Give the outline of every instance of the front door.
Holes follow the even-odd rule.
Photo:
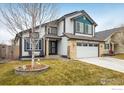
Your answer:
[[[49,41],[49,54],[52,55],[56,55],[57,53],[57,41]]]

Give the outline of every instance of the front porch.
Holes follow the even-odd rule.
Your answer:
[[[108,42],[110,43],[105,43],[104,50],[104,54],[106,55],[110,55],[111,56],[116,54],[116,46],[118,45],[112,42]]]
[[[44,45],[45,54],[45,58],[53,58],[59,56],[58,53],[58,42],[62,39],[59,37],[51,37],[53,38],[49,37],[46,37],[45,40],[45,45],[44,43],[45,47]]]
[[[35,51],[35,60],[40,59],[49,59],[60,58],[60,56],[58,54],[58,43],[61,39],[61,37],[57,36],[48,35],[43,38],[41,44],[40,42],[41,46],[42,49],[40,50]],[[24,51],[22,57],[21,55],[20,60],[31,60],[31,54],[32,56],[31,51]]]

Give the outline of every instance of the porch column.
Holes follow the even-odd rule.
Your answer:
[[[46,47],[45,43],[46,45],[45,40],[45,38],[43,38],[43,54],[45,57],[46,49],[45,47]]]
[[[112,49],[114,52],[114,43],[112,43]]]
[[[50,56],[49,55],[49,39],[47,37],[46,42],[46,57]]]

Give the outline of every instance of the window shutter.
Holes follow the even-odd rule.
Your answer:
[[[26,52],[26,40],[24,38],[24,49]]]
[[[41,41],[43,40],[39,40],[39,49],[41,49]]]
[[[30,50],[30,39],[29,38],[25,38],[24,41],[24,49],[25,51]]]
[[[26,49],[28,49],[29,51],[30,47],[30,40],[31,39],[27,38],[26,43]]]

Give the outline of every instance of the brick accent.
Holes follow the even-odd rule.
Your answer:
[[[101,57],[104,53],[104,42],[100,42],[99,45],[99,57]]]

